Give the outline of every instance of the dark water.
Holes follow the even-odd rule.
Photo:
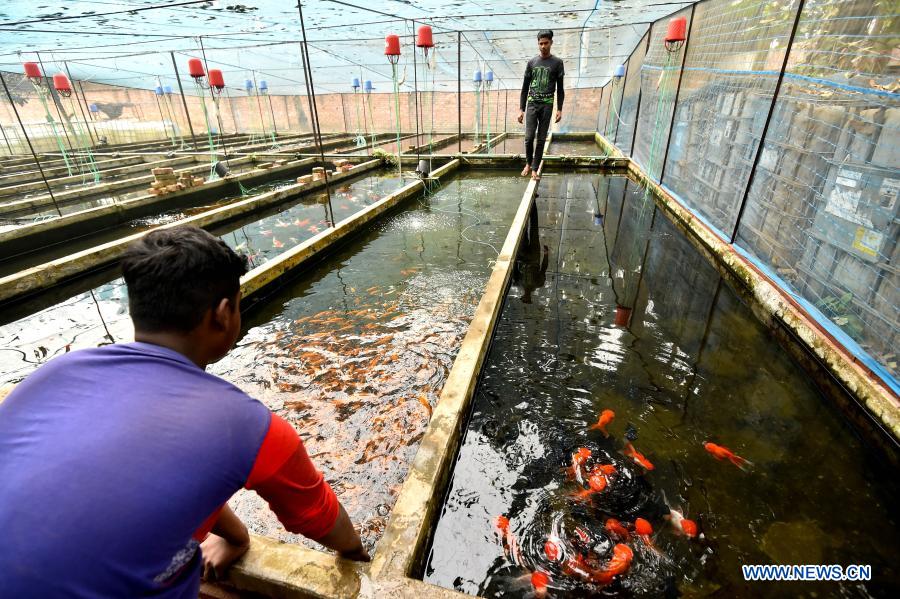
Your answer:
[[[334,488],[371,549],[380,537],[391,509],[484,288],[526,184],[513,174],[485,174],[474,172],[455,176],[427,199],[406,201],[403,209],[382,220],[276,296],[244,323],[249,330],[230,354],[210,369],[239,386],[296,425],[312,458]],[[292,542],[309,542],[284,530],[263,501],[253,493],[241,493],[230,504],[254,532]]]
[[[460,152],[460,142],[456,141],[435,150],[435,155],[446,155],[455,154]],[[461,145],[461,152],[466,153],[471,151],[477,144],[474,137],[463,137]]]
[[[529,577],[537,570],[550,576],[548,597],[606,595],[752,597],[897,596],[900,591],[900,535],[897,473],[874,457],[799,367],[779,348],[726,283],[632,182],[599,175],[547,175],[542,180],[531,226],[485,367],[427,562],[425,581],[481,596],[536,596]],[[871,564],[872,582],[745,583],[741,564]],[[608,566],[614,542],[624,542],[634,553],[630,568],[606,587],[577,571],[599,572]],[[630,526],[642,516],[655,530],[647,540],[618,538],[605,530],[608,517]],[[746,471],[706,453],[706,440],[725,446],[753,463]],[[679,533],[665,517],[672,507],[697,523],[701,536],[691,539]],[[615,468],[602,491],[589,493],[588,473],[601,464]],[[615,412],[608,437],[588,428],[606,408]],[[649,472],[622,453],[628,439],[656,468]],[[566,470],[581,447],[592,451],[573,479]],[[509,534],[500,533],[495,520],[501,515],[510,519]]]
[[[12,321],[4,319],[0,329],[0,385],[21,380],[41,364],[67,350],[102,345],[113,339],[119,341],[133,341],[133,330],[128,313],[126,289],[115,268],[109,268],[106,281],[87,291],[75,294],[53,305]],[[284,204],[212,230],[232,247],[246,254],[252,267],[258,266],[301,243],[326,228],[327,213],[324,193],[313,196],[305,196],[290,204]],[[354,180],[332,189],[332,198],[335,220],[341,220],[379,200],[400,186],[395,172],[383,172]],[[261,193],[272,189],[280,183],[275,181],[253,188],[250,192]],[[136,231],[153,223],[136,224]]]
[[[593,140],[573,140],[569,141],[552,141],[549,150],[549,154],[555,155],[578,156],[598,156],[603,154],[600,148]]]

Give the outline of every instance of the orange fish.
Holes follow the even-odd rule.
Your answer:
[[[535,597],[540,598],[546,597],[548,584],[550,581],[550,577],[546,573],[539,571],[534,571],[531,576],[531,584],[535,593]]]
[[[733,464],[743,470],[747,470],[752,464],[751,462],[735,454],[727,448],[707,441],[704,445],[705,450],[719,460],[727,459]]]
[[[308,228],[308,230],[311,232],[315,234],[319,232],[320,232],[319,226],[313,225]]]
[[[617,471],[615,466],[611,464],[602,464],[594,467],[601,472],[606,476],[610,476],[616,474]]]
[[[614,518],[609,518],[606,522],[605,527],[607,532],[623,541],[627,541],[630,537],[628,530],[625,527],[620,521]]]
[[[427,398],[424,394],[420,394],[417,398],[419,402],[426,410],[430,419],[432,412],[432,408]]]
[[[509,518],[503,515],[499,515],[495,520],[495,525],[505,537],[508,533],[510,524]]]
[[[572,455],[572,464],[566,471],[570,479],[573,479],[577,477],[579,472],[585,461],[591,457],[592,453],[590,449],[583,447],[579,447]]]
[[[649,471],[653,471],[654,466],[648,459],[635,449],[631,443],[627,441],[626,448],[623,452],[626,456],[630,457],[640,466]]]
[[[670,513],[667,517],[671,522],[673,527],[677,531],[683,534],[689,538],[695,538],[698,534],[698,527],[695,521],[685,518],[682,513],[674,509],[670,508]]]
[[[608,482],[605,476],[598,472],[594,471],[591,474],[588,479],[589,489],[584,489],[574,495],[577,500],[581,501],[585,500],[595,493],[603,492],[606,489]]]
[[[625,573],[629,569],[633,559],[633,551],[626,545],[619,543],[614,546],[613,551],[613,556],[607,564],[602,570],[593,572],[591,577],[594,582],[602,584],[607,584],[611,582],[614,577]]]
[[[310,219],[306,218],[308,219],[299,220],[301,219],[296,219],[293,224],[298,227],[303,227],[309,224],[310,223]]]
[[[652,548],[654,547],[650,537],[653,533],[653,528],[649,521],[643,518],[637,518],[635,521],[635,532],[647,546]]]
[[[550,561],[557,561],[562,553],[560,546],[558,542],[555,538],[548,538],[545,542],[544,546],[544,550],[545,554]]]
[[[272,231],[270,230],[261,230],[260,233],[264,236],[272,236]]]
[[[273,237],[273,246],[276,248],[281,248],[284,246],[283,242],[280,241]]]
[[[597,422],[589,427],[589,430],[600,430],[606,438],[610,436],[606,429],[606,427],[614,420],[615,416],[614,410],[604,409],[600,415]]]

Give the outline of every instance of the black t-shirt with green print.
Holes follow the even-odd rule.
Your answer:
[[[563,61],[552,54],[545,59],[539,55],[531,59],[527,64],[520,101],[520,110],[525,110],[527,102],[553,104],[555,91],[557,98],[557,110],[562,110],[564,98],[563,84],[564,70]]]

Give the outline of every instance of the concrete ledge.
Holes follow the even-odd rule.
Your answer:
[[[0,303],[5,303],[48,288],[61,282],[109,264],[118,259],[130,243],[150,231],[144,231],[31,268],[0,279]],[[324,180],[307,185],[292,185],[282,189],[262,194],[190,217],[182,220],[157,227],[166,228],[189,224],[205,228],[225,222],[243,214],[281,203],[288,199],[324,188]],[[348,171],[334,175],[330,180],[335,182],[354,177],[382,165],[380,160],[373,160],[357,166]]]
[[[900,399],[877,377],[857,362],[844,347],[819,326],[811,316],[784,291],[695,216],[690,210],[648,177],[640,166],[630,160],[629,171],[631,176],[652,191],[657,201],[688,234],[719,270],[742,284],[751,300],[751,308],[766,325],[774,322],[783,327],[839,381],[843,386],[893,437],[895,442],[900,442]]]
[[[180,206],[192,206],[204,198],[233,186],[235,194],[239,192],[238,185],[242,183],[252,184],[256,180],[289,175],[304,167],[314,165],[315,160],[310,158],[263,170],[258,169],[224,179],[206,182],[202,185],[159,196],[148,194],[113,204],[84,210],[59,217],[37,222],[0,233],[0,253],[7,256],[30,252],[48,245],[94,233],[108,227],[124,223],[132,219]],[[189,170],[208,170],[210,165],[202,165]],[[240,160],[243,165],[251,161],[246,158]],[[152,175],[141,179],[152,179]]]
[[[529,217],[529,213],[539,182],[531,181],[526,189],[478,306],[449,373],[427,429],[391,513],[389,522],[373,559],[371,571],[375,579],[413,576],[432,532],[434,518],[438,510],[465,425],[465,419],[505,296],[511,276],[516,254]]]

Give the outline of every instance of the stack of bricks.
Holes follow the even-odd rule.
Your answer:
[[[297,183],[302,185],[306,185],[312,182],[313,180],[313,175],[309,174],[311,175],[304,175],[300,177],[297,178]]]
[[[152,195],[163,195],[176,192],[188,188],[204,184],[204,179],[200,177],[193,177],[190,172],[186,171],[177,176],[172,167],[161,167],[152,169],[154,180],[147,192]]]
[[[325,169],[322,167],[314,167],[312,170],[312,181],[319,181],[325,179]]]
[[[334,165],[335,163],[336,172],[345,172],[351,170],[352,166],[349,161],[350,160],[343,159],[335,161]]]

